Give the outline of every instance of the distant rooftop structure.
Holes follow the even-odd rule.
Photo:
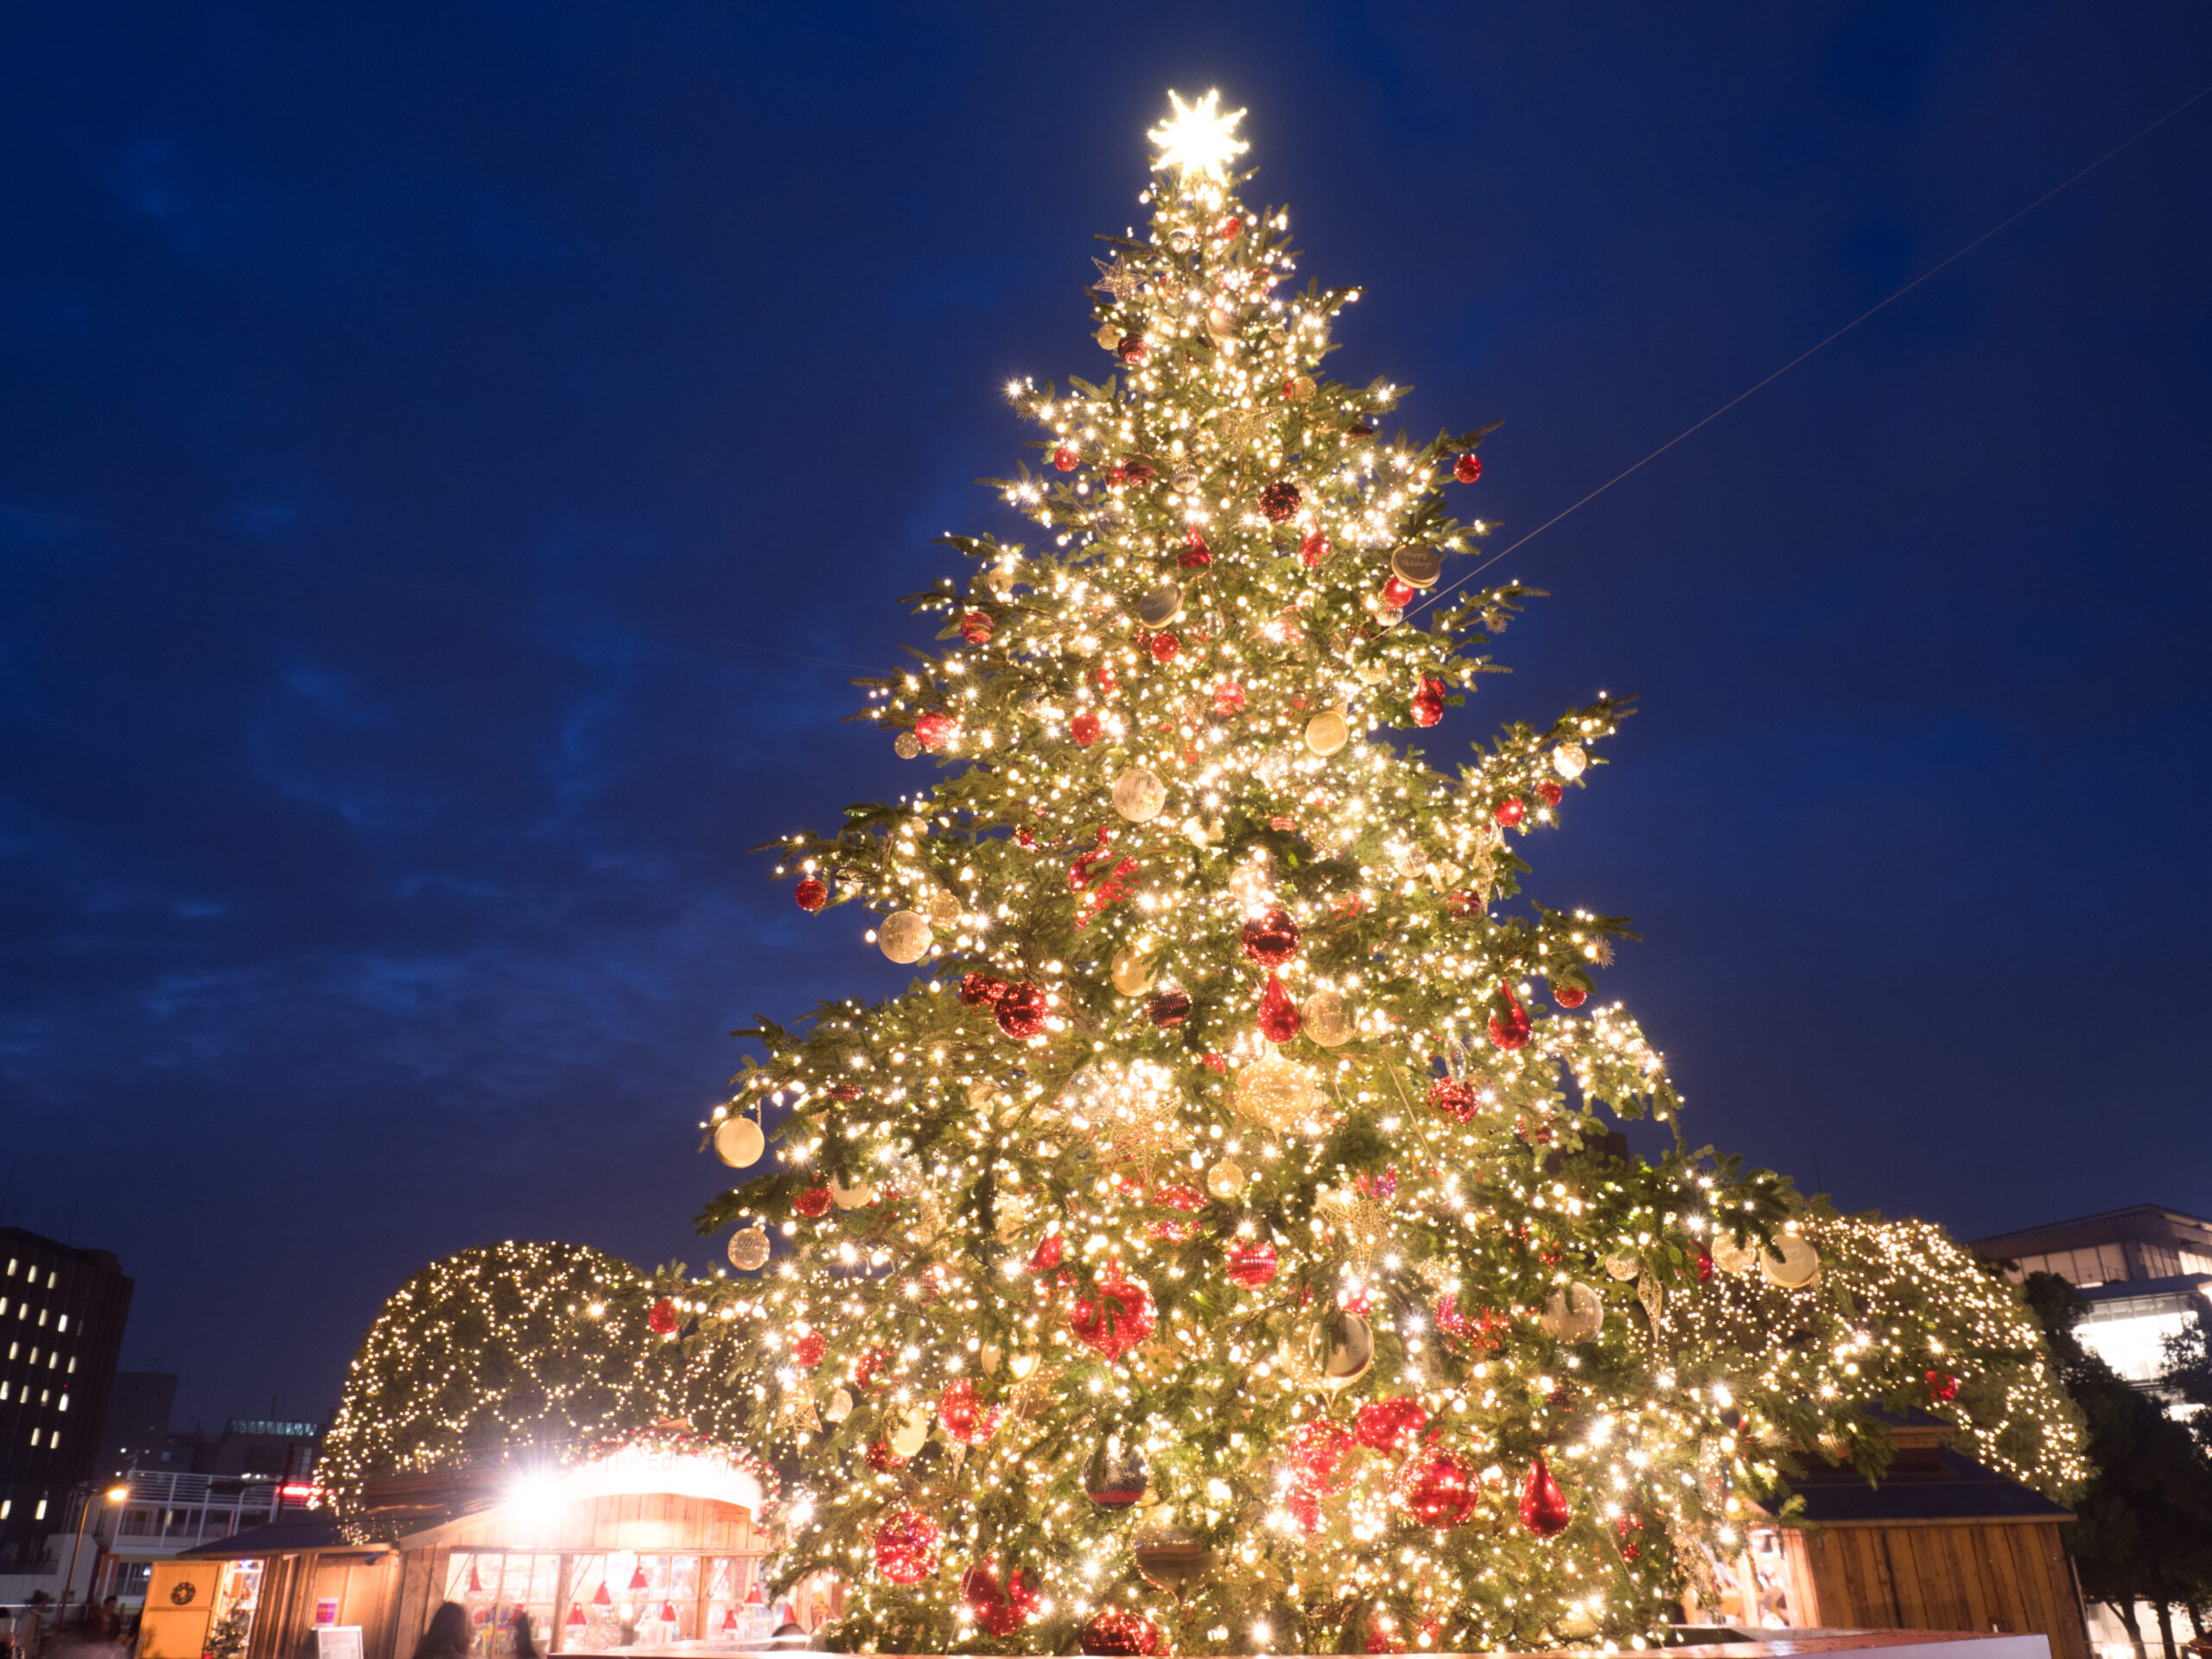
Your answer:
[[[2212,1299],[2212,1220],[2162,1205],[2144,1204],[1977,1239],[1968,1246],[1986,1259],[2012,1262],[2009,1275],[2017,1282],[2035,1272],[2051,1272],[2075,1285],[2091,1305],[2078,1330],[2084,1344],[2129,1381],[2147,1388],[2157,1382],[2164,1368],[2162,1344]]]

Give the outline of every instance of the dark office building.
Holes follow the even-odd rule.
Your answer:
[[[37,1571],[54,1551],[53,1539],[67,1526],[72,1492],[107,1471],[102,1434],[134,1286],[111,1252],[71,1247],[18,1228],[0,1228],[0,1571]]]
[[[105,1478],[137,1468],[157,1468],[165,1465],[179,1376],[174,1372],[117,1372],[105,1421],[99,1478]]]

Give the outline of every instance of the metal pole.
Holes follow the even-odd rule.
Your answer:
[[[73,1583],[73,1575],[86,1522],[89,1516],[92,1489],[87,1485],[83,1497],[79,1525],[76,1530],[68,1570],[66,1575],[60,1609],[57,1614],[55,1626],[57,1632],[66,1624],[67,1606]]]

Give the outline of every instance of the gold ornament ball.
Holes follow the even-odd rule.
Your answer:
[[[1097,343],[1103,350],[1115,351],[1122,336],[1120,327],[1111,321],[1100,327],[1094,336]]]
[[[922,747],[918,738],[910,731],[900,731],[894,739],[894,753],[901,759],[912,760],[918,757],[922,752]]]
[[[1173,1504],[1160,1504],[1141,1514],[1131,1533],[1130,1545],[1132,1560],[1141,1575],[1154,1586],[1180,1596],[1185,1587],[1205,1575],[1214,1563],[1214,1551],[1202,1544],[1192,1530],[1182,1525]]]
[[[1318,1109],[1322,1096],[1310,1068],[1271,1052],[1242,1068],[1237,1073],[1233,1096],[1234,1109],[1242,1116],[1277,1130],[1293,1128]]]
[[[771,1245],[764,1227],[757,1223],[751,1227],[741,1230],[733,1234],[728,1247],[728,1256],[732,1266],[741,1271],[750,1272],[756,1271],[766,1264],[771,1254]]]
[[[1115,954],[1110,965],[1111,979],[1116,989],[1124,996],[1143,995],[1154,984],[1155,972],[1151,963],[1134,944],[1124,946]]]
[[[874,1202],[876,1197],[876,1191],[870,1181],[863,1178],[849,1185],[834,1180],[830,1183],[830,1196],[837,1207],[844,1211],[862,1207]]]
[[[733,1116],[725,1120],[715,1130],[712,1141],[717,1156],[729,1167],[747,1167],[757,1162],[765,1150],[765,1139],[758,1123],[747,1117]]]
[[[1795,1234],[1783,1234],[1777,1238],[1773,1246],[1760,1257],[1760,1269],[1768,1282],[1778,1287],[1793,1289],[1808,1287],[1818,1278],[1821,1259],[1811,1243]]]
[[[1286,396],[1293,402],[1300,403],[1310,401],[1315,395],[1318,389],[1316,381],[1311,376],[1301,374],[1291,378],[1285,385]]]
[[[1351,1040],[1356,1033],[1357,1015],[1351,1003],[1341,991],[1321,988],[1309,996],[1300,1008],[1301,1028],[1305,1034],[1324,1048],[1335,1048]]]
[[[1758,1264],[1758,1249],[1752,1246],[1739,1246],[1723,1241],[1715,1241],[1710,1253],[1715,1267],[1723,1272],[1742,1274],[1751,1272]]]
[[[1234,335],[1236,329],[1236,318],[1232,314],[1219,307],[1209,311],[1205,323],[1210,336],[1217,340],[1227,340]]]
[[[1597,1291],[1579,1283],[1571,1283],[1554,1290],[1539,1320],[1541,1330],[1556,1339],[1567,1342],[1582,1342],[1593,1339],[1601,1333],[1604,1321],[1604,1303]]]
[[[1225,1203],[1236,1201],[1243,1192],[1249,1179],[1243,1168],[1232,1160],[1224,1159],[1214,1165],[1207,1173],[1205,1184],[1211,1197]]]
[[[1318,757],[1326,758],[1340,751],[1349,741],[1349,727],[1344,714],[1338,709],[1325,709],[1316,714],[1308,721],[1304,734],[1304,742],[1309,752]]]
[[[960,900],[949,891],[939,889],[931,896],[928,918],[936,926],[950,928],[958,923],[963,912]]]
[[[1167,786],[1157,775],[1144,767],[1131,767],[1122,774],[1112,788],[1112,804],[1117,814],[1131,823],[1147,823],[1158,817],[1164,808],[1167,798]]]
[[[1640,1261],[1635,1254],[1628,1252],[1614,1252],[1603,1258],[1603,1267],[1610,1277],[1624,1282],[1636,1279],[1640,1270]]]
[[[894,963],[909,964],[919,959],[928,950],[933,936],[928,919],[917,912],[901,909],[887,917],[879,931],[879,944],[883,954]]]
[[[1562,779],[1572,781],[1579,778],[1586,768],[1587,760],[1586,753],[1579,744],[1570,742],[1559,745],[1551,755],[1551,766]]]

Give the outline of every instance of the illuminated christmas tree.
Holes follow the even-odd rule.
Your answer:
[[[1745,1499],[1778,1478],[1775,1437],[1843,1431],[1931,1369],[1921,1325],[1827,1400],[1783,1399],[1804,1376],[1759,1366],[1762,1299],[1828,1342],[1847,1325],[1789,1184],[1688,1152],[1631,1159],[1612,1122],[1677,1114],[1658,1054],[1597,985],[1624,922],[1528,899],[1522,850],[1563,813],[1627,711],[1610,697],[1502,734],[1449,768],[1414,743],[1494,668],[1478,650],[1530,596],[1512,582],[1478,585],[1478,429],[1417,443],[1378,429],[1400,389],[1326,377],[1332,322],[1356,293],[1292,289],[1287,214],[1241,199],[1235,124],[1210,95],[1159,129],[1146,234],[1108,240],[1092,323],[1113,378],[1008,388],[1043,456],[1001,488],[1044,532],[1033,547],[950,536],[968,569],[911,602],[943,623],[944,651],[870,688],[868,718],[908,758],[935,757],[936,784],[780,848],[801,909],[855,905],[879,913],[868,938],[925,976],[887,1002],[828,1004],[798,1030],[771,1024],[711,1134],[726,1162],[761,1171],[709,1209],[744,1278],[660,1290],[696,1344],[728,1344],[726,1393],[798,1480],[783,1576],[831,1569],[849,1586],[838,1647],[1114,1652],[1516,1649],[1656,1634],[1704,1541],[1733,1539]],[[1734,1279],[1734,1313],[1690,1316]],[[1977,1362],[1971,1332],[1943,1360],[1961,1371]]]

